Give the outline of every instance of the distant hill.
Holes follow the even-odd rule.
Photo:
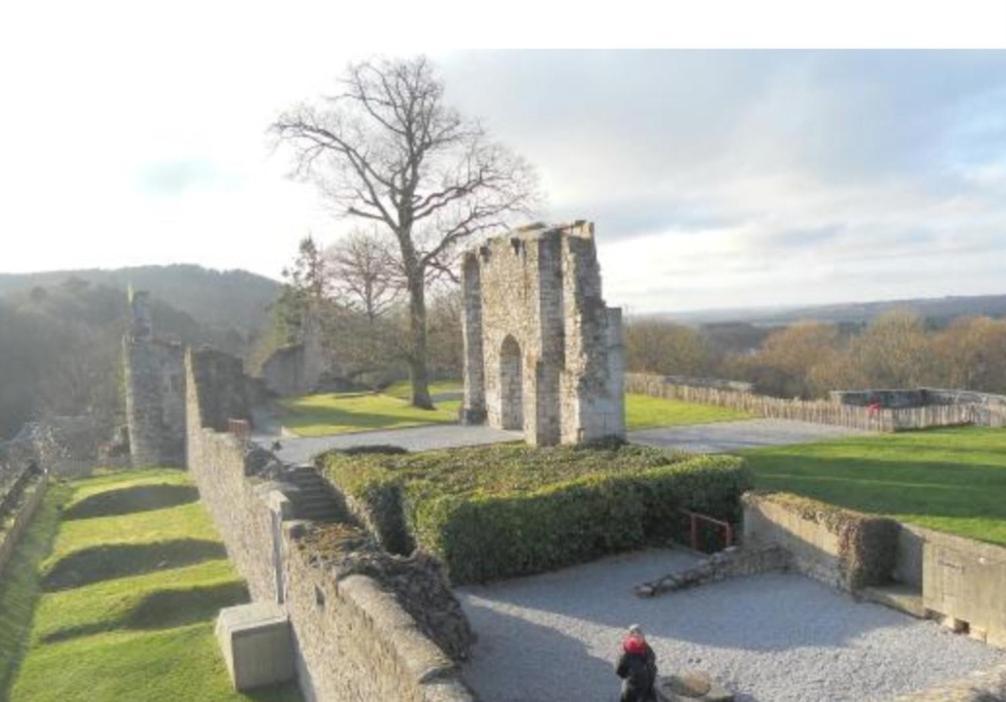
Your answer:
[[[0,299],[13,293],[24,292],[36,287],[48,288],[60,285],[68,280],[79,279],[95,285],[115,288],[125,291],[130,284],[139,289],[148,290],[153,297],[190,316],[199,323],[223,330],[231,329],[245,335],[263,327],[266,321],[268,307],[279,295],[282,284],[269,278],[241,270],[218,271],[188,264],[176,264],[165,266],[147,266],[110,269],[88,269],[17,274],[0,274]]]
[[[980,315],[995,317],[1006,317],[1006,295],[984,295],[980,296],[951,296],[947,297],[832,304],[824,305],[696,311],[673,313],[660,313],[653,316],[691,325],[737,322],[766,326],[780,326],[803,320],[814,320],[839,324],[862,324],[885,312],[895,309],[910,309],[934,325],[943,325],[957,317]]]

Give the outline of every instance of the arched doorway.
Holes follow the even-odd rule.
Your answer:
[[[503,341],[500,351],[500,400],[501,404],[500,413],[503,429],[510,430],[523,430],[522,365],[521,350],[519,345],[512,335],[508,335]]]

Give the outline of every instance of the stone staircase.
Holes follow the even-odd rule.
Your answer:
[[[283,480],[297,489],[285,492],[292,503],[296,518],[314,521],[337,521],[344,520],[345,516],[341,503],[330,485],[322,478],[314,467],[309,465],[297,465],[284,472]]]
[[[892,583],[887,585],[866,587],[858,594],[864,599],[897,610],[914,617],[922,619],[928,618],[929,614],[923,604],[923,600],[921,591],[910,586],[897,583]]]

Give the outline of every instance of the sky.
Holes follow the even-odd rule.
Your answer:
[[[491,134],[535,165],[548,199],[539,220],[594,220],[607,301],[635,313],[1006,292],[1006,51],[462,51],[341,41],[352,18],[249,9],[225,3],[56,4],[45,2],[7,3],[0,12],[0,241],[0,273],[186,262],[222,269],[241,268],[277,278],[307,233],[328,244],[354,225],[337,217],[311,185],[289,179],[290,154],[272,147],[265,130],[281,110],[332,91],[347,61],[378,54],[428,52],[442,72],[447,100],[465,114],[481,118]]]

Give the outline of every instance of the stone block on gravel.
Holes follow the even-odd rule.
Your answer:
[[[733,694],[711,678],[707,673],[700,671],[685,671],[679,674],[660,677],[657,684],[658,698],[661,702],[691,702],[697,700],[704,702],[732,702],[734,698]]]

